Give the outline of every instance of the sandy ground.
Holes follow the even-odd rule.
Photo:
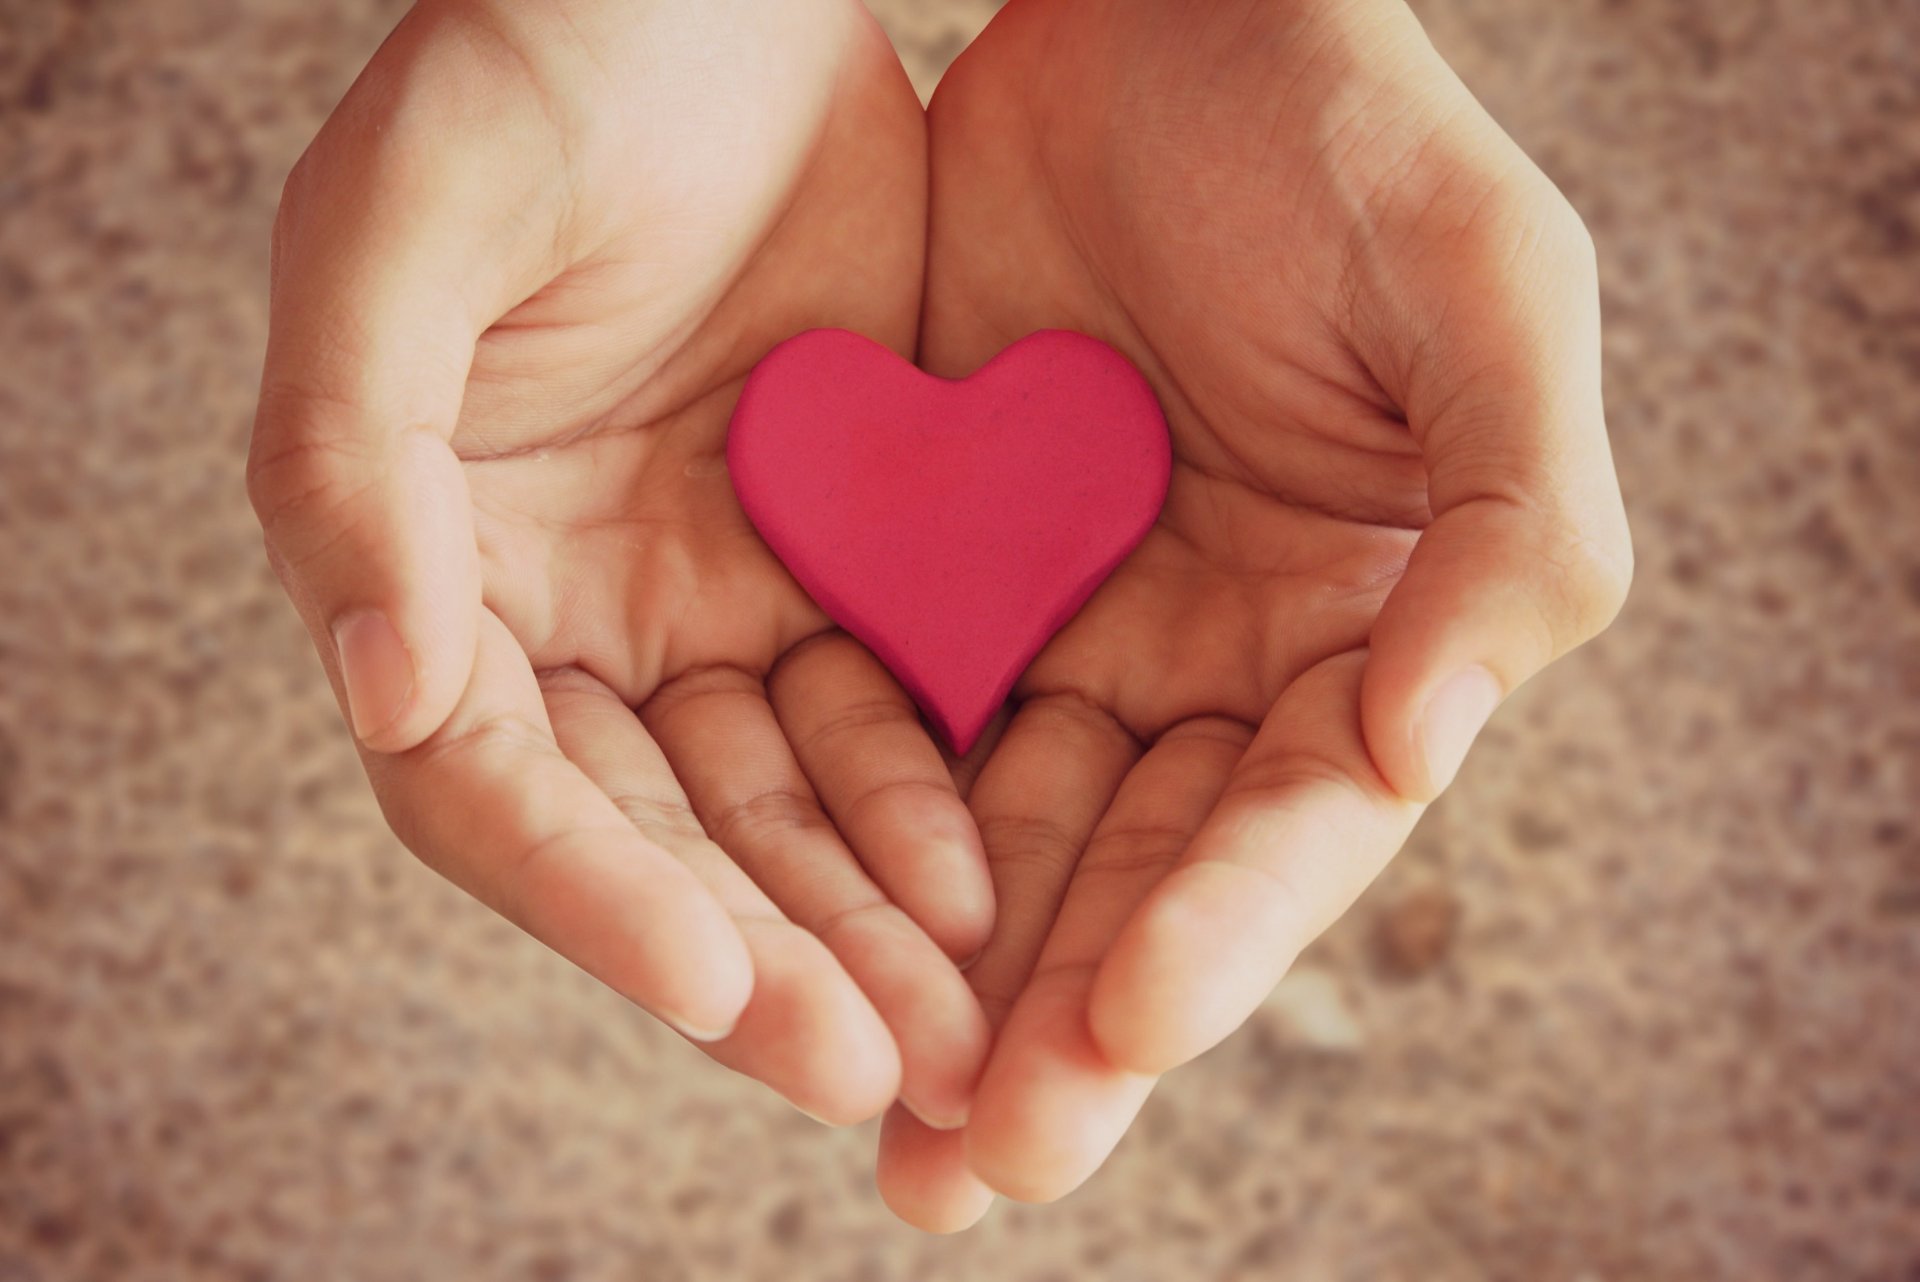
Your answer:
[[[1604,262],[1609,402],[1643,570],[1619,629],[1522,692],[1398,863],[1240,1036],[1166,1084],[1107,1170],[1058,1207],[1006,1207],[961,1240],[927,1240],[893,1224],[870,1191],[871,1131],[828,1133],[704,1059],[417,867],[384,831],[300,629],[263,565],[240,474],[263,335],[267,230],[282,175],[399,10],[384,0],[0,0],[0,1280],[625,1279],[1125,1279],[1904,1280],[1920,1277],[1920,199],[1920,11],[1907,0],[1663,4],[1639,0],[1425,0],[1420,11],[1460,71],[1589,216]],[[887,4],[923,87],[989,7]]]

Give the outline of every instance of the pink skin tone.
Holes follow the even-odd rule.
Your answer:
[[[598,977],[820,1118],[851,1122],[885,1108],[879,1189],[900,1216],[931,1231],[973,1223],[998,1194],[1043,1201],[1077,1187],[1116,1145],[1158,1076],[1226,1037],[1393,854],[1502,696],[1611,620],[1632,564],[1600,403],[1593,250],[1571,209],[1447,71],[1399,0],[1184,4],[1168,0],[1014,0],[953,69],[923,118],[885,41],[851,0],[786,5],[443,1],[418,7],[367,69],[291,179],[276,234],[274,321],[249,479],[275,564],[312,631],[390,822],[420,857]],[[727,412],[748,367],[778,340],[821,324],[856,329],[955,377],[1033,329],[1075,328],[1120,347],[1150,379],[1169,418],[1175,459],[1167,507],[1138,548],[1026,671],[1006,712],[964,761],[943,760],[894,680],[811,603],[744,523],[720,462]]]
[[[924,253],[924,115],[883,34],[848,0],[660,5],[643,15],[625,0],[528,4],[450,0],[419,5],[382,47],[291,176],[276,229],[271,337],[248,479],[274,562],[313,632],[393,828],[425,861],[560,952],[814,1116],[842,1124],[873,1116],[897,1098],[944,1126],[963,1121],[988,1044],[987,1022],[955,963],[980,950],[992,926],[992,897],[977,833],[933,744],[898,685],[803,594],[748,526],[729,487],[723,453],[730,404],[751,364],[777,341],[809,326],[846,326],[913,353]]]
[[[1477,107],[1397,1],[1331,0],[1191,6],[1140,0],[1014,0],[948,74],[929,109],[933,190],[921,359],[934,374],[965,370],[1017,334],[1052,325],[1114,342],[1145,370],[1168,412],[1176,457],[1168,505],[1139,548],[1034,662],[1014,691],[1018,710],[968,792],[995,877],[999,927],[969,975],[998,1031],[966,1130],[939,1134],[895,1113],[881,1140],[880,1190],[904,1219],[940,1231],[971,1224],[998,1193],[1030,1201],[1054,1199],[1087,1179],[1117,1143],[1160,1075],[1237,1029],[1306,944],[1342,913],[1403,842],[1505,692],[1609,622],[1623,599],[1632,558],[1600,409],[1597,290],[1591,244],[1564,199]]]

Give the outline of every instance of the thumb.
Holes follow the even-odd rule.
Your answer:
[[[297,392],[283,385],[264,390],[249,465],[249,492],[266,534],[269,557],[307,624],[345,703],[356,738],[370,749],[391,753],[417,745],[443,723],[472,674],[480,598],[478,559],[464,474],[438,426],[453,417],[391,406],[383,398],[331,399],[329,394]],[[427,402],[433,380],[396,400]]]
[[[1388,782],[1405,798],[1429,801],[1449,784],[1479,730],[1503,698],[1547,663],[1600,632],[1620,610],[1631,574],[1632,550],[1607,439],[1601,401],[1598,285],[1591,242],[1568,207],[1548,204],[1533,219],[1525,257],[1501,256],[1502,271],[1470,273],[1471,300],[1453,297],[1407,373],[1403,405],[1424,454],[1432,517],[1375,623],[1362,688],[1362,723],[1370,755]]]
[[[473,127],[478,116],[460,92],[444,93],[431,31],[404,22],[349,94],[289,179],[275,230],[271,327],[248,468],[248,491],[265,532],[269,556],[309,628],[362,745],[386,753],[415,747],[445,721],[472,674],[482,593],[480,561],[465,473],[451,445],[478,336],[527,286],[500,231],[527,223],[527,182],[501,182],[499,156],[486,156],[512,133]]]

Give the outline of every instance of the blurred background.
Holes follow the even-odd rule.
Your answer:
[[[1195,1279],[1876,1279],[1920,1279],[1920,6],[1909,0],[1424,0],[1416,6],[1445,55],[1585,213],[1601,246],[1610,416],[1641,555],[1634,597],[1616,630],[1520,692],[1396,865],[1235,1039],[1167,1081],[1106,1170],[1057,1207],[1003,1207],[961,1239],[926,1239],[893,1223],[870,1189],[873,1131],[827,1132],[704,1058],[420,868],[386,834],[303,632],[264,565],[241,474],[265,325],[268,228],[284,173],[402,8],[394,0],[0,0],[0,1282],[400,1279]],[[982,0],[877,3],[924,92],[992,11]]]

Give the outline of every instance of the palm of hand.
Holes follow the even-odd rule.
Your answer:
[[[534,291],[492,322],[477,341],[453,445],[472,491],[488,606],[506,622],[538,668],[585,665],[635,706],[687,673],[723,667],[762,677],[800,640],[827,632],[828,623],[752,533],[727,485],[723,448],[732,392],[767,346],[809,324],[848,324],[911,351],[917,317],[924,163],[919,120],[883,50],[830,6],[817,6],[799,48],[780,25],[678,15],[647,27],[622,14],[604,31],[538,36],[508,9],[498,39],[515,51],[492,92],[521,98],[512,114],[537,122],[515,150],[554,158],[539,177],[539,205],[522,217],[555,243],[528,279]],[[728,85],[664,72],[706,41],[721,42],[730,64]]]
[[[1325,139],[1351,120],[1275,120],[1274,81],[1316,74],[1313,67],[1289,69],[1265,47],[1190,47],[1169,59],[1167,30],[1094,37],[1049,26],[1047,13],[1016,9],[1006,14],[945,81],[934,110],[935,202],[923,358],[935,373],[965,372],[1017,336],[1048,325],[1082,329],[1121,346],[1151,378],[1168,415],[1176,460],[1166,508],[1145,541],[1025,674],[1019,695],[1072,694],[1104,710],[1133,737],[1148,743],[1187,720],[1215,715],[1256,727],[1291,681],[1320,661],[1361,646],[1427,515],[1426,472],[1404,419],[1353,348],[1348,314],[1356,288],[1352,261],[1367,227],[1324,208]],[[1037,56],[1071,42],[1084,57],[1040,72]],[[1126,69],[1128,93],[1100,92],[1104,75]],[[1204,69],[1211,82],[1203,100],[1180,93]]]
[[[962,956],[978,949],[985,885],[966,903],[941,882],[980,876],[958,801],[861,806],[864,869],[827,820],[793,749],[896,759],[819,779],[828,804],[856,805],[900,780],[938,779],[939,761],[898,688],[802,592],[749,527],[728,484],[723,451],[732,393],[758,355],[788,333],[825,323],[860,329],[911,353],[918,300],[923,169],[920,116],[883,43],[861,30],[820,74],[818,107],[712,92],[679,118],[695,126],[704,107],[713,138],[676,140],[673,161],[691,172],[646,175],[649,184],[696,196],[627,225],[618,210],[647,211],[642,192],[622,190],[618,165],[583,163],[579,206],[610,213],[583,258],[481,337],[455,449],[467,460],[489,604],[546,675],[547,701],[562,748],[575,760],[602,762],[599,782],[682,859],[712,866],[708,884],[746,927],[756,986],[740,1028],[712,1052],[775,1086],[816,1115],[856,1119],[901,1092],[927,1115],[952,1115],[964,1105],[984,1049],[984,1025],[956,969],[892,902],[913,907],[945,946]],[[618,758],[648,734],[673,769],[636,772]],[[961,867],[931,845],[944,826]],[[807,932],[767,929],[782,914]]]
[[[448,290],[479,319],[475,331],[436,330],[426,363],[459,371],[457,424],[425,449],[437,504],[471,506],[441,529],[470,529],[482,603],[474,668],[452,716],[420,747],[367,759],[394,828],[424,859],[555,947],[819,1117],[857,1121],[898,1096],[927,1116],[958,1120],[987,1047],[985,1020],[950,957],[978,950],[992,907],[973,827],[909,701],[869,654],[835,630],[759,541],[735,502],[723,462],[727,417],[740,379],[773,342],[812,325],[845,325],[912,353],[924,246],[924,118],[885,39],[853,4],[823,0],[778,12],[683,6],[637,24],[625,5],[421,7],[401,25],[290,183],[280,234],[291,294],[320,256],[349,179],[390,191],[416,181],[447,229],[384,251],[385,261],[431,256],[466,227],[497,238],[449,255]],[[330,541],[310,551],[288,535],[322,492],[299,475],[321,451],[256,449],[255,487],[279,557],[301,571],[336,554]],[[295,419],[310,413],[304,386],[276,388],[272,359],[262,416]],[[292,305],[275,335],[292,347],[314,312]],[[444,575],[456,544],[423,559]],[[339,240],[368,240],[356,223]]]
[[[1042,1200],[1072,1189],[1105,1157],[1162,1071],[1230,1031],[1297,951],[1349,903],[1410,830],[1428,781],[1400,768],[1393,787],[1363,733],[1363,678],[1382,610],[1431,518],[1429,461],[1401,406],[1424,395],[1417,353],[1473,276],[1505,249],[1485,229],[1538,202],[1537,172],[1488,164],[1483,129],[1463,124],[1410,20],[1343,29],[1342,6],[1310,6],[1242,25],[1125,3],[1021,4],[1016,0],[947,76],[929,114],[934,178],[922,355],[932,373],[959,375],[1035,328],[1079,328],[1124,349],[1153,381],[1168,415],[1176,463],[1164,512],[1139,547],[1035,661],[1014,692],[1018,710],[969,793],[994,872],[999,925],[969,978],[1001,1026],[965,1137],[934,1135],[907,1118],[890,1117],[881,1155],[881,1188],[898,1211],[929,1227],[957,1227],[985,1209],[986,1189]]]
[[[583,966],[818,1115],[852,1121],[893,1097],[948,1126],[960,1121],[989,1037],[981,1005],[1004,1022],[964,1134],[891,1114],[881,1153],[882,1192],[916,1223],[955,1226],[985,1206],[973,1171],[1015,1196],[1057,1196],[1098,1165],[1160,1072],[1223,1036],[1389,856],[1448,771],[1416,740],[1449,667],[1508,688],[1607,621],[1624,585],[1624,533],[1599,421],[1590,317],[1530,280],[1582,279],[1580,237],[1398,9],[1333,0],[1240,14],[1113,0],[1014,1],[950,75],[934,105],[931,210],[922,120],[883,40],[849,1],[664,7],[639,25],[617,0],[534,7],[452,0],[417,8],[310,151],[282,206],[274,324],[250,478],[276,559],[366,742],[369,773],[396,830],[428,861]],[[1113,341],[1147,372],[1170,416],[1176,465],[1166,510],[1144,542],[1025,674],[1010,723],[960,769],[974,820],[898,686],[809,602],[747,527],[724,475],[724,423],[740,378],[773,342],[813,325],[846,325],[909,351],[919,319],[922,364],[958,376],[1032,329],[1069,326]],[[351,638],[370,706],[399,706],[398,720],[362,726],[344,658]],[[1509,419],[1581,429],[1505,440]],[[967,981],[949,963],[983,941],[1000,917]]]
[[[714,1052],[775,1085],[817,1114],[853,1119],[899,1093],[925,1116],[960,1116],[985,1049],[985,1025],[957,970],[895,904],[903,905],[954,956],[974,953],[984,935],[991,904],[968,822],[906,698],[866,652],[832,627],[746,524],[727,478],[723,449],[733,393],[757,357],[786,334],[826,323],[860,330],[911,353],[919,299],[924,189],[923,120],[882,37],[858,25],[817,77],[819,122],[785,104],[710,92],[697,100],[717,136],[672,151],[693,172],[647,175],[647,183],[683,194],[652,219],[600,221],[598,246],[482,337],[456,447],[468,459],[491,606],[543,670],[557,732],[570,757],[596,758],[578,702],[595,699],[630,741],[641,733],[607,704],[636,707],[674,772],[624,779],[609,758],[604,785],[668,842],[724,853],[754,884],[723,872],[719,892],[744,920],[783,912],[804,929],[767,944],[749,932],[757,984],[741,1030]],[[586,163],[582,208],[644,209],[642,192],[620,190],[618,166]],[[823,800],[858,851],[862,867],[822,811]]]

